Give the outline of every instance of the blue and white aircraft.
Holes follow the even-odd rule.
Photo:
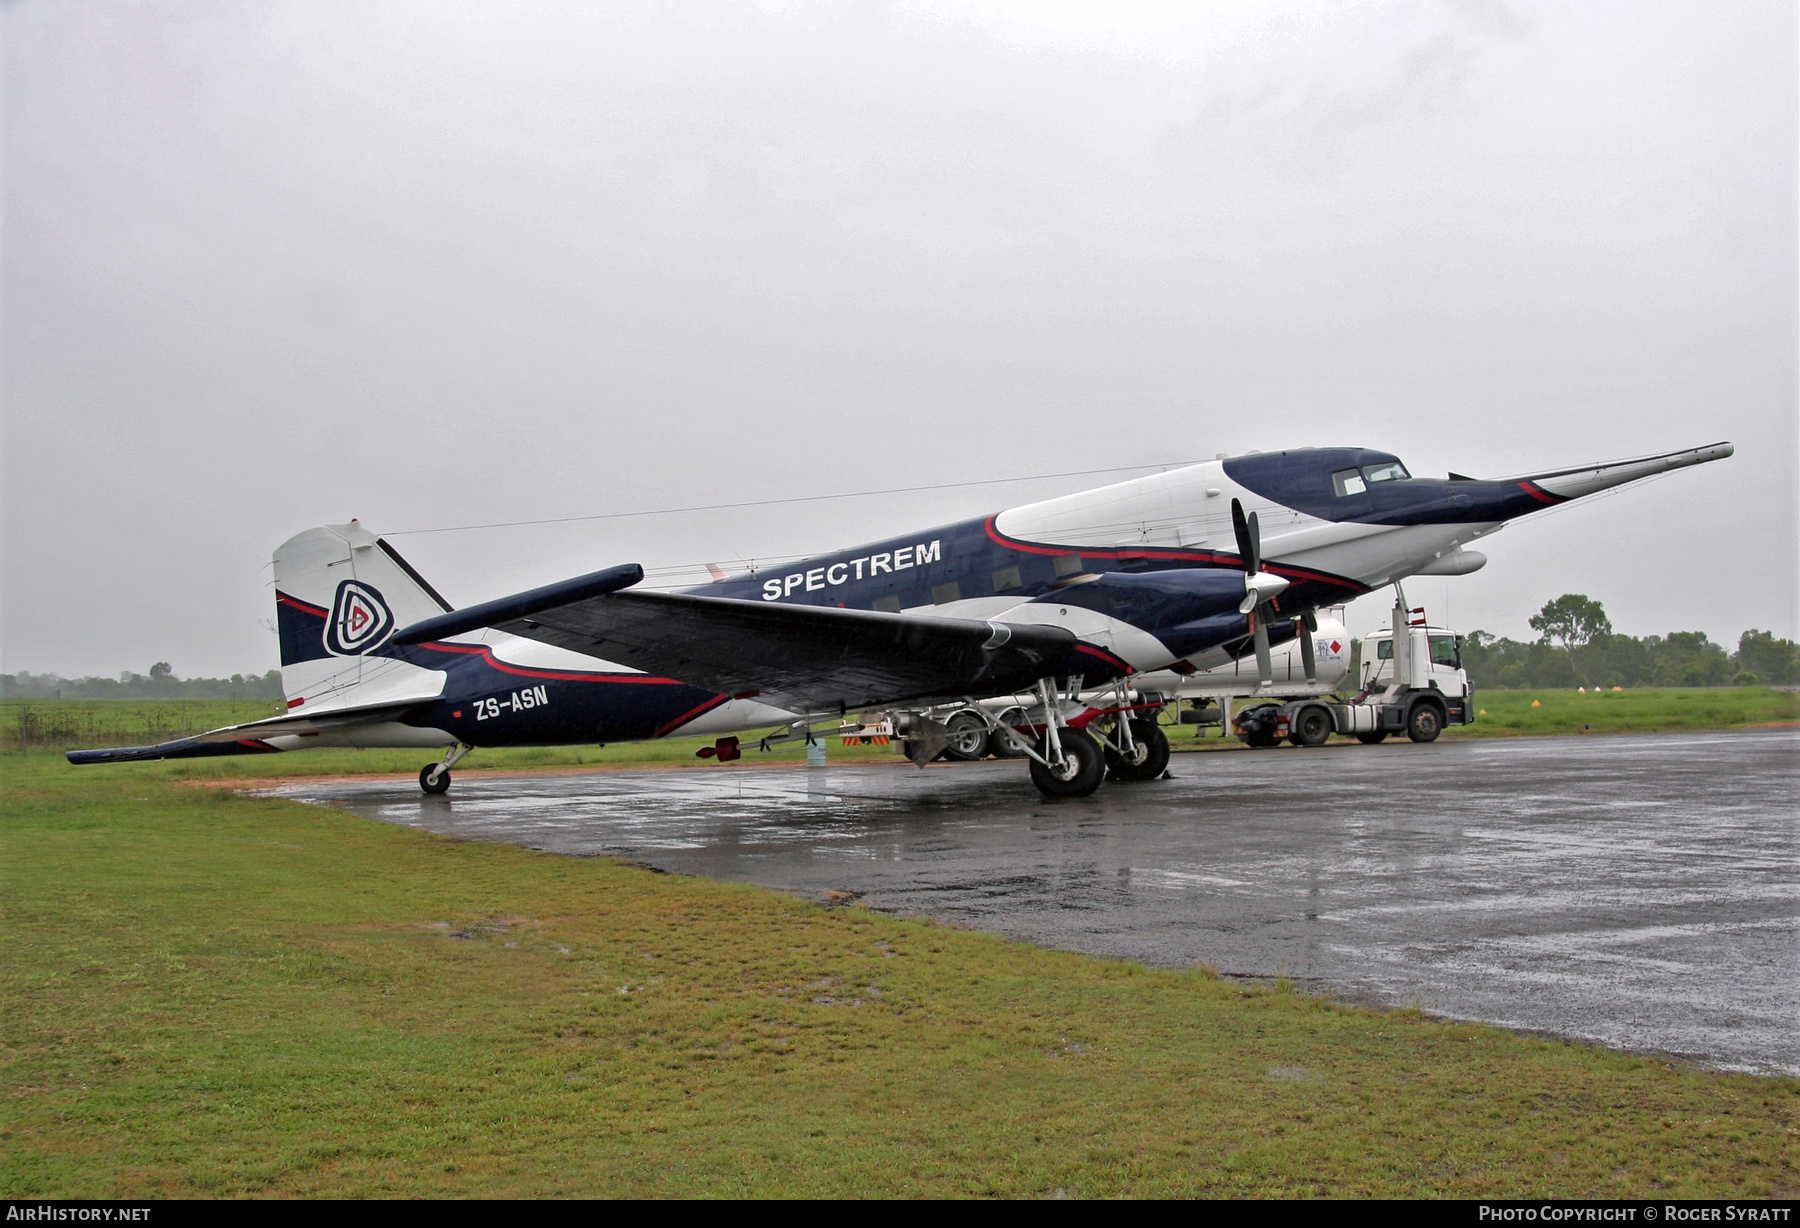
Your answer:
[[[472,748],[619,742],[704,734],[719,740],[699,753],[727,761],[741,755],[735,734],[782,724],[803,742],[821,721],[889,719],[915,762],[936,758],[946,734],[934,714],[955,703],[987,720],[996,743],[1027,759],[1033,780],[1047,796],[1086,796],[1103,781],[1160,777],[1169,747],[1130,685],[1144,672],[1200,670],[1254,654],[1266,685],[1270,645],[1297,638],[1311,675],[1313,611],[1416,575],[1467,575],[1487,562],[1471,545],[1515,518],[1636,480],[1731,456],[1729,442],[1682,451],[1493,480],[1415,478],[1395,455],[1361,448],[1310,448],[1221,459],[1006,510],[675,593],[639,589],[643,568],[627,564],[457,610],[384,540],[355,523],[306,530],[279,546],[273,559],[286,715],[147,747],[68,751],[71,763],[105,763],[352,746],[443,749],[419,775],[426,793],[447,790],[451,767]]]

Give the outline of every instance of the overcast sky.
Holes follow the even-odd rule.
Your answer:
[[[1634,635],[1698,628],[1731,645],[1751,625],[1796,635],[1796,22],[1791,0],[1715,3],[826,3],[98,3],[16,0],[5,8],[4,669],[108,674],[168,659],[183,676],[272,668],[270,550],[294,531],[351,518],[391,531],[1054,473],[1310,445],[1363,445],[1398,452],[1418,474],[1507,474],[1733,439],[1736,458],[1515,524],[1485,545],[1487,569],[1411,593],[1458,624],[1527,638],[1527,616],[1565,590],[1593,595]],[[452,602],[463,604],[627,560],[658,568],[828,549],[1099,483],[1090,477],[725,512],[395,537]],[[1373,597],[1358,604],[1353,632],[1381,617]]]

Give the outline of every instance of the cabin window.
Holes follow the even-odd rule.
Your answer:
[[[993,591],[1001,592],[1022,587],[1020,571],[1017,567],[1009,567],[994,571],[991,576]]]
[[[1359,470],[1353,468],[1335,472],[1332,478],[1335,493],[1339,498],[1365,493],[1366,486]]]
[[[1083,569],[1083,562],[1081,556],[1077,554],[1057,556],[1054,561],[1054,572],[1059,577],[1067,577],[1081,573]]]
[[[931,587],[933,603],[940,605],[955,602],[961,599],[959,582],[954,581]]]
[[[1458,637],[1433,635],[1429,637],[1431,660],[1434,665],[1443,666],[1455,669],[1461,669]]]
[[[872,604],[872,610],[899,614],[901,610],[900,600],[896,595],[876,599]]]
[[[1397,461],[1363,467],[1362,472],[1369,484],[1383,482],[1409,479],[1410,475],[1403,465]]]
[[[1377,648],[1376,655],[1379,660],[1391,660],[1393,657],[1393,644],[1391,639],[1377,641]]]

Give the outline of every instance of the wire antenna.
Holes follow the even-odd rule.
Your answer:
[[[1200,463],[1194,459],[1052,473],[891,488],[666,508],[499,522],[432,527],[386,532],[386,537],[533,526],[705,512],[899,494],[974,487],[1040,480],[1090,476],[1150,469],[1169,469]]]

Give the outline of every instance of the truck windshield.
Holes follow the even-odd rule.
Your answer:
[[[1369,483],[1375,483],[1408,479],[1410,475],[1402,463],[1395,462],[1364,466],[1361,472]]]
[[[1458,642],[1458,637],[1433,635],[1429,639],[1432,664],[1457,669],[1461,669]]]

